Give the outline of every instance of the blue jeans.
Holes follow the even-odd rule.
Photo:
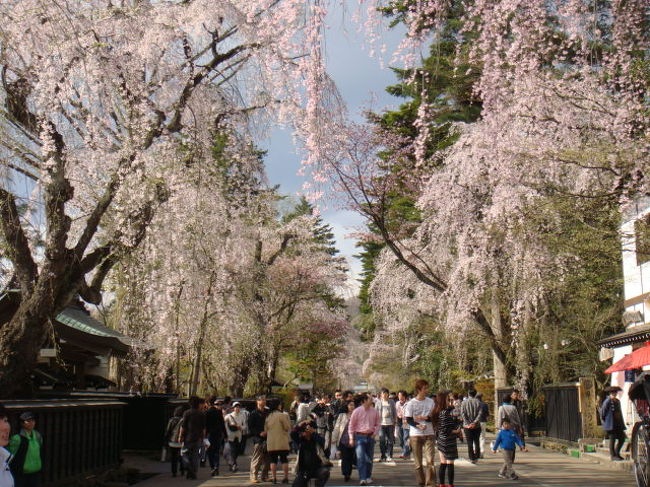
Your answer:
[[[395,425],[388,425],[386,426],[382,425],[380,429],[380,439],[379,437],[380,445],[381,457],[384,461],[387,457],[392,458],[393,454],[394,435],[395,431]]]
[[[411,457],[411,444],[409,440],[411,433],[407,424],[403,425],[400,432],[402,436],[401,441],[402,439],[402,454],[406,457]]]
[[[360,481],[370,479],[372,474],[374,447],[375,442],[374,438],[370,436],[355,434],[355,440],[357,460],[357,466]]]

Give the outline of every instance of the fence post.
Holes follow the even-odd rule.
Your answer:
[[[597,405],[596,386],[594,377],[581,377],[579,380],[579,401],[582,423],[582,434],[583,438],[596,438],[601,436],[597,420]]]

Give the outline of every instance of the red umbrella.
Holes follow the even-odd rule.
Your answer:
[[[650,342],[646,342],[645,346],[633,351],[632,353],[628,354],[605,370],[605,373],[611,374],[612,373],[628,370],[639,369],[650,364]]]

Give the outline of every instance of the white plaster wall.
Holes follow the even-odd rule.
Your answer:
[[[624,293],[625,301],[650,292],[650,261],[637,266],[634,227],[634,222],[650,213],[650,198],[643,198],[627,207],[623,212],[624,221],[621,227],[623,275],[624,281]],[[619,394],[626,424],[630,425],[627,433],[631,432],[631,427],[636,420],[636,411],[632,403],[628,398],[628,391],[631,383],[624,383],[624,372],[618,372],[611,375],[611,385],[618,386],[624,389]],[[626,311],[637,311],[642,313],[645,321],[629,325],[626,330],[643,324],[650,323],[650,308],[644,303],[639,303],[634,305],[626,307]],[[627,345],[615,349],[612,364],[632,352],[632,345]]]
[[[650,291],[650,262],[647,262],[640,266],[637,265],[634,232],[634,222],[650,213],[650,199],[645,198],[635,203],[624,211],[624,221],[621,227],[622,249],[622,257],[624,281],[624,291],[625,299],[627,300]],[[642,304],[626,309],[644,312],[647,311],[644,315],[650,315],[650,309],[644,310]]]

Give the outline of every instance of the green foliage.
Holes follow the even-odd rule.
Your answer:
[[[473,85],[479,77],[480,69],[466,61],[467,45],[459,45],[457,33],[461,26],[459,6],[456,1],[438,39],[430,48],[429,56],[424,59],[421,67],[413,70],[393,69],[398,79],[398,84],[387,87],[386,91],[392,95],[406,100],[397,110],[376,114],[368,114],[369,120],[382,129],[404,138],[406,144],[412,144],[418,134],[415,124],[421,104],[426,103],[428,107],[429,132],[425,155],[427,161],[436,161],[436,155],[454,143],[458,137],[450,132],[453,123],[460,122],[471,123],[479,118],[482,103],[473,96]],[[396,184],[392,192],[388,195],[384,210],[384,216],[387,230],[394,235],[407,238],[421,220],[420,212],[415,204],[420,188],[410,186],[395,176]],[[361,286],[359,295],[361,317],[356,323],[364,341],[372,341],[376,326],[370,299],[370,288],[376,274],[375,261],[386,244],[373,241],[360,243],[361,252],[357,256],[362,262]],[[393,25],[401,22],[410,2],[394,1],[383,10],[386,15],[393,17]],[[394,176],[402,171],[415,171],[415,157],[410,157],[392,165],[390,170]],[[376,227],[370,224],[369,231],[381,237]],[[392,154],[379,154],[387,160]]]
[[[548,208],[540,208],[530,216],[530,225],[537,225],[543,230],[545,242],[557,255],[565,256],[565,278],[560,282],[551,283],[549,295],[545,297],[545,308],[526,342],[531,351],[533,374],[533,387],[537,389],[543,384],[574,381],[583,376],[595,376],[602,384],[606,380],[603,371],[607,364],[599,361],[597,341],[622,331],[621,318],[623,309],[622,296],[623,283],[619,227],[620,215],[617,202],[552,196],[546,202]]]

